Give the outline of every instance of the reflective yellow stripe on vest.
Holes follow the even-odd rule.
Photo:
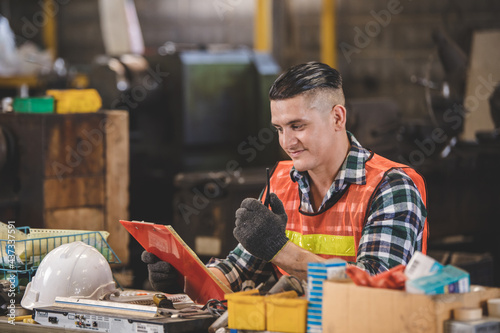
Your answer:
[[[353,236],[341,236],[335,235],[315,234],[303,235],[297,232],[286,230],[287,237],[295,244],[307,250],[316,254],[320,254],[336,256],[355,256],[355,241]]]

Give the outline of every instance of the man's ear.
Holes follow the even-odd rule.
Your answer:
[[[343,105],[337,104],[338,105],[334,105],[331,111],[332,121],[334,128],[336,131],[343,130],[345,129],[346,121],[346,109]]]

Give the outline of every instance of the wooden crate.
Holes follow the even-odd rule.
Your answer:
[[[105,230],[110,232],[109,243],[123,263],[128,263],[128,233],[119,223],[119,219],[128,219],[129,191],[129,146],[128,113],[124,111],[105,111],[97,113],[71,114],[0,114],[0,124],[9,148],[5,164],[0,172],[0,215],[0,220],[14,220],[16,227],[25,226],[42,228],[61,229]]]

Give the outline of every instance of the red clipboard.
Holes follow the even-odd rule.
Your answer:
[[[233,292],[220,281],[213,273],[209,271],[198,257],[180,237],[170,225],[163,225],[145,222],[131,221],[119,221],[137,241],[143,246],[145,250],[154,254],[159,258],[169,263],[183,275],[185,279],[185,292],[195,303],[204,304],[211,299],[216,299],[221,300],[225,298],[224,294]]]

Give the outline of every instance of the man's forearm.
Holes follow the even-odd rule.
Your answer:
[[[230,289],[231,289],[231,287],[230,283],[222,271],[217,268],[213,267],[209,267],[208,270],[212,273],[225,285]]]
[[[303,280],[307,280],[307,264],[310,262],[320,262],[325,260],[325,259],[308,251],[289,241],[277,255],[273,258],[272,263],[276,265],[282,269],[289,274],[297,277]]]

